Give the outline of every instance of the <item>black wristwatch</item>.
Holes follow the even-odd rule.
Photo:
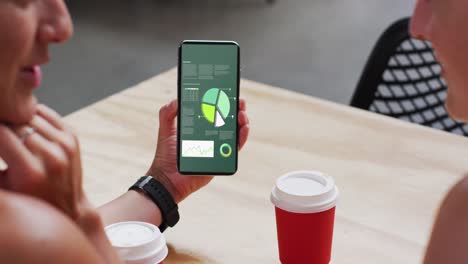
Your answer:
[[[174,199],[167,189],[158,181],[151,176],[143,176],[132,186],[128,189],[131,190],[142,191],[146,195],[158,206],[161,212],[162,216],[162,222],[159,228],[162,233],[168,227],[173,227],[178,222],[180,218],[177,205],[174,200]]]

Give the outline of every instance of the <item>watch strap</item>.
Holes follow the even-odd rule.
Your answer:
[[[168,227],[173,227],[179,221],[180,217],[178,211],[178,207],[169,191],[165,188],[163,184],[158,181],[151,176],[143,176],[132,186],[128,190],[140,190],[146,195],[157,205],[161,212],[162,218],[162,222],[159,228],[162,233]]]

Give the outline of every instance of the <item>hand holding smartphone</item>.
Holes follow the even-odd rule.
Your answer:
[[[179,47],[178,76],[178,103],[179,101],[177,150],[178,156],[178,169],[181,174],[194,175],[232,175],[237,171],[238,161],[238,113],[239,109],[240,53],[239,45],[232,41],[183,41]]]

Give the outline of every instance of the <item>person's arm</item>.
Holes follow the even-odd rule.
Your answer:
[[[90,217],[83,222],[81,228],[64,215],[54,208],[43,202],[33,198],[9,192],[0,191],[0,215],[2,223],[0,227],[0,262],[7,264],[62,263],[73,264],[123,264],[106,240],[97,220],[94,216]],[[101,248],[96,250],[95,246]],[[94,241],[90,244],[90,239]]]
[[[468,263],[468,253],[467,249],[468,243],[468,177],[466,177],[453,187],[447,195],[442,204],[435,222],[429,244],[425,255],[424,264],[438,264],[442,263],[459,264],[464,264]]]
[[[179,203],[191,194],[209,183],[214,178],[211,176],[187,176],[179,174],[177,168],[177,129],[175,123],[178,107],[176,99],[160,109],[159,118],[160,123],[156,153],[152,165],[145,175],[152,176],[163,184],[172,195],[176,203]],[[160,210],[150,199],[143,194],[135,191],[129,191],[98,209],[103,220],[106,225],[122,221],[142,221],[151,223],[157,226],[161,224],[162,219]],[[239,150],[243,147],[247,141],[250,129],[249,122],[246,112],[246,101],[241,99],[240,104],[238,117],[239,131]],[[135,176],[136,181],[139,176]]]
[[[151,223],[154,225],[159,226],[162,222],[161,212],[154,202],[149,199],[146,195],[135,191],[128,191],[116,199],[98,208],[100,214],[103,222],[106,226],[117,222],[126,221],[141,221]]]

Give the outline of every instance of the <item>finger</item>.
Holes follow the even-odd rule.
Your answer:
[[[174,120],[177,115],[178,107],[178,101],[176,100],[172,100],[172,101],[164,106],[160,109],[160,119],[163,119],[167,121],[170,121]]]
[[[50,143],[38,133],[31,134],[24,139],[24,143],[20,140],[13,130],[4,126],[0,125],[0,155],[6,162],[8,166],[8,170],[0,176],[4,176],[0,182],[0,186],[10,190],[27,194],[43,199],[60,208],[67,212],[70,206],[66,206],[68,199],[64,197],[57,198],[49,192],[48,184],[54,184],[58,186],[67,186],[66,182],[68,178],[64,176],[62,172],[67,168],[65,155],[55,143]],[[18,133],[24,131],[26,127],[18,128]],[[68,191],[66,195],[72,195]]]
[[[31,122],[31,126],[42,136],[49,141],[57,144],[62,149],[57,151],[55,157],[61,157],[65,152],[66,157],[68,173],[67,174],[73,187],[72,195],[76,196],[71,200],[79,200],[82,186],[82,173],[80,152],[79,143],[77,138],[71,129],[70,129],[65,125],[60,125],[64,130],[60,130],[50,123],[54,118],[56,122],[61,123],[60,116],[53,113],[49,113],[52,118],[46,119],[41,115],[36,115]],[[53,156],[49,156],[53,164],[57,162]]]
[[[239,133],[239,150],[241,150],[245,145],[249,136],[250,131],[250,127],[248,124],[240,128]]]
[[[60,145],[70,159],[77,155],[75,155],[78,150],[76,137],[71,133],[73,132],[60,130],[53,126],[45,119],[41,116],[37,115],[31,120],[31,125],[36,131],[38,133],[42,136],[49,141],[54,142]]]
[[[23,144],[37,159],[41,160],[47,169],[49,169],[49,176],[61,175],[64,174],[64,170],[69,166],[63,165],[69,163],[65,152],[56,142],[48,140],[39,133],[36,132],[31,134],[25,138]],[[21,134],[29,127],[24,127],[18,128],[18,133]]]
[[[246,103],[245,99],[240,99],[239,102],[239,111],[246,111]]]
[[[37,106],[37,114],[39,115],[49,122],[51,125],[60,130],[64,130],[65,126],[60,115],[50,108],[42,104],[41,104]]]
[[[61,149],[57,143],[48,140],[39,133],[34,133],[29,136],[24,140],[24,144],[28,150],[37,157],[46,162],[53,160],[57,156],[64,156],[65,152]]]
[[[177,100],[173,100],[168,104],[162,107],[159,112],[159,138],[160,140],[166,138],[174,133],[176,129],[175,118],[177,116],[178,108],[178,104]]]
[[[242,111],[240,113],[239,111],[238,119],[238,123],[239,127],[245,126],[246,125],[250,123],[249,119],[246,112]]]
[[[56,143],[52,141],[49,141],[40,134],[38,133],[33,133],[24,140],[24,146],[38,159],[42,161],[47,170],[47,176],[53,177],[67,174],[68,166],[68,159],[66,154],[64,150]],[[38,180],[37,178],[32,180]],[[35,175],[31,175],[34,177]]]
[[[40,134],[38,133],[34,133],[25,139],[24,144],[42,163],[43,171],[37,171],[28,175],[28,181],[22,181],[20,186],[15,186],[19,189],[20,188],[32,194],[36,194],[44,199],[49,201],[58,207],[63,209],[67,209],[66,203],[70,200],[69,197],[59,197],[65,199],[57,199],[58,197],[51,196],[50,193],[44,193],[40,186],[58,185],[63,187],[62,191],[67,189],[73,179],[70,178],[69,168],[70,162],[65,152],[57,143],[49,141]],[[73,192],[69,191],[66,195],[73,195]]]
[[[36,162],[36,160],[32,153],[24,146],[16,134],[9,128],[5,126],[0,124],[0,155],[7,165],[9,170],[21,169],[25,170],[29,167]]]
[[[72,184],[75,187],[73,193],[79,196],[82,186],[82,178],[78,176],[78,177],[72,175],[81,175],[81,160],[80,155],[79,144],[77,139],[72,132],[65,127],[66,131],[59,130],[53,126],[45,119],[42,116],[36,115],[31,122],[31,126],[43,137],[48,141],[58,144],[58,145],[66,155],[69,162],[69,170],[70,170],[68,174],[71,178]],[[59,155],[62,153],[58,153]]]
[[[7,164],[7,169],[3,174],[1,184],[3,188],[14,191],[23,192],[23,191],[30,192],[32,184],[30,183],[33,181],[40,180],[40,176],[43,175],[43,168],[40,161],[23,143],[12,129],[0,125],[0,154]],[[24,132],[25,128],[19,129],[18,133]],[[30,134],[24,140],[28,138],[34,134]]]
[[[60,138],[64,137],[64,135],[61,130],[59,130],[40,115],[35,115],[30,123],[30,124],[35,130],[38,133],[48,140],[51,141],[58,141],[63,140]]]

